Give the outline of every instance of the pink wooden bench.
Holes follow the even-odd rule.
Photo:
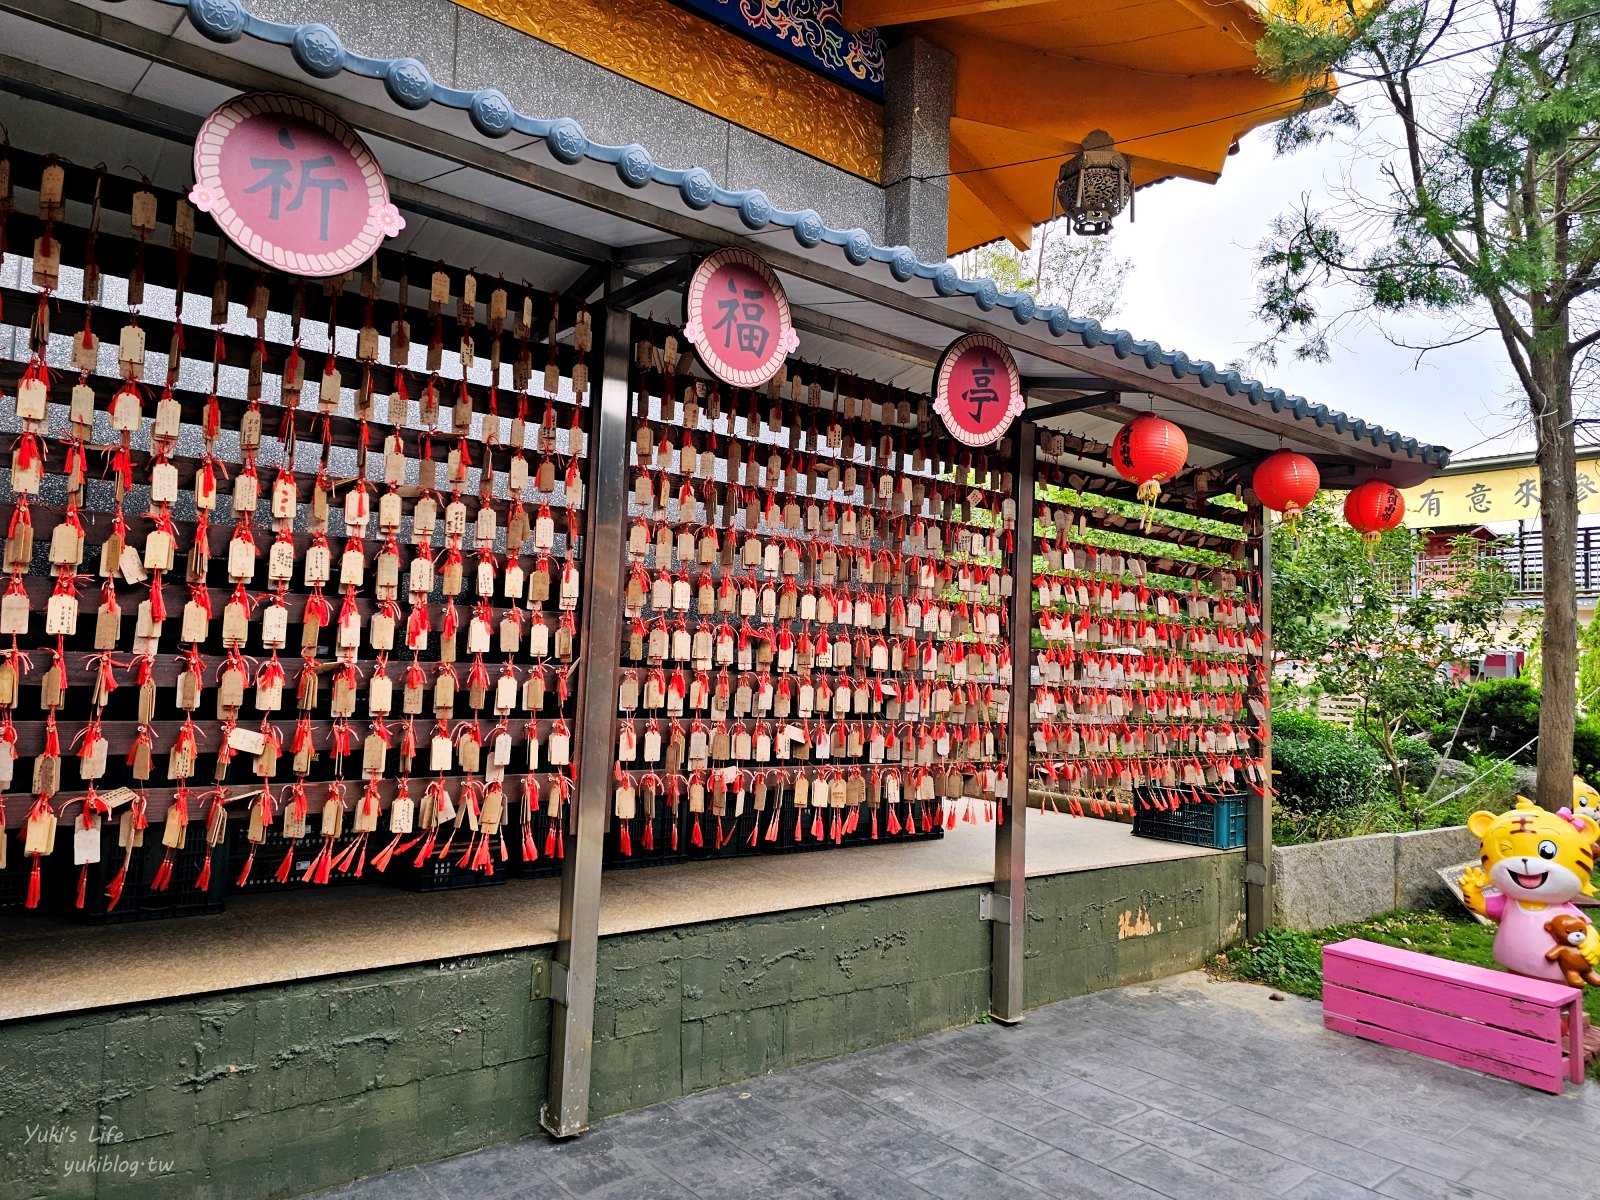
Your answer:
[[[1559,1095],[1567,1078],[1580,1083],[1584,1078],[1583,1017],[1581,990],[1352,938],[1323,948],[1325,1027],[1511,1080]]]

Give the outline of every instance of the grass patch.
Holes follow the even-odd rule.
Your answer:
[[[1322,992],[1321,947],[1350,937],[1409,949],[1454,961],[1498,969],[1492,955],[1494,928],[1479,924],[1467,916],[1433,910],[1400,910],[1365,920],[1311,931],[1271,929],[1214,957],[1207,967],[1218,978],[1258,982],[1282,991],[1320,1000]],[[1590,1022],[1600,1022],[1600,989],[1585,988],[1584,1007]],[[1590,1078],[1600,1079],[1600,1060],[1588,1066]]]

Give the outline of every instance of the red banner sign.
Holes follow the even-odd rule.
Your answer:
[[[799,338],[793,327],[787,298],[777,277],[763,259],[743,249],[727,247],[714,252],[701,261],[690,278],[685,295],[685,335],[710,373],[735,386],[754,387],[765,383],[777,373],[789,353],[798,348]]]
[[[188,197],[195,208],[211,214],[225,235],[253,258],[275,268],[301,276],[324,277],[355,270],[369,259],[385,237],[396,236],[406,224],[390,200],[386,179],[369,149],[343,121],[320,107],[294,97],[273,93],[254,93],[232,99],[212,112],[203,124],[194,146],[193,163],[196,182]]]
[[[1010,350],[998,339],[986,333],[972,333],[958,338],[947,347],[936,366],[934,408],[952,435],[965,444],[973,447],[989,446],[1001,438],[1025,406],[1018,370]]]

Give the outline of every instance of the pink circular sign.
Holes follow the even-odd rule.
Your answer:
[[[324,277],[352,271],[368,260],[386,236],[395,236],[405,224],[389,197],[386,179],[369,149],[343,121],[322,108],[292,96],[273,93],[251,93],[226,102],[207,117],[195,142],[193,161],[196,182],[189,198],[196,208],[211,214],[225,235],[254,258],[270,266],[301,276]]]
[[[777,277],[760,257],[743,249],[730,247],[715,251],[702,260],[690,278],[685,297],[685,335],[710,373],[735,386],[755,387],[772,379],[790,353],[799,347],[799,338],[793,327],[787,298]]]
[[[987,446],[1000,439],[1025,406],[1018,370],[1010,350],[998,339],[986,333],[972,333],[958,338],[945,349],[936,368],[934,408],[952,435],[968,446]]]

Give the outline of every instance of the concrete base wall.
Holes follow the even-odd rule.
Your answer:
[[[1273,849],[1273,871],[1276,925],[1310,929],[1359,920],[1398,908],[1424,907],[1447,900],[1451,895],[1436,873],[1437,868],[1474,857],[1478,843],[1464,826],[1399,834],[1379,834]]]
[[[549,960],[549,948],[523,950],[0,1026],[0,1166],[7,1196],[257,1198],[297,1195],[391,1168],[434,1159],[535,1132],[546,1083],[549,1003],[530,999],[535,964]],[[613,937],[602,940],[595,1030],[593,1112],[596,1118],[700,1089],[977,1020],[988,1010],[991,927],[978,919],[979,888],[961,888]],[[1032,1005],[1189,969],[1238,936],[1242,925],[1243,855],[1233,853],[1029,880],[1028,997]],[[87,1174],[74,1165],[109,1157],[113,1168]],[[29,1127],[58,1131],[59,1142],[28,1140]],[[122,1140],[90,1143],[95,1128]]]

